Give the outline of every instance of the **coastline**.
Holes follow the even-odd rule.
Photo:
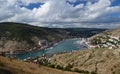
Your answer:
[[[18,52],[16,52],[12,51],[8,53],[6,52],[5,51],[5,55],[16,55],[28,53],[39,51],[52,49],[54,47],[58,45],[58,44],[63,42],[64,41],[72,39],[81,39],[79,38],[66,38],[68,39],[64,39],[60,41],[53,42],[47,43],[50,44],[46,46],[42,46],[41,48],[32,49],[26,50],[14,50]],[[22,51],[22,52],[21,53],[21,51]]]
[[[70,39],[65,39],[58,42],[59,43],[54,44],[54,46],[48,48],[43,50],[38,50],[30,52],[32,53],[28,53],[14,54],[7,54],[6,58],[7,57],[13,58],[13,57],[23,60],[26,58],[31,57],[32,58],[37,57],[41,57],[43,55],[47,56],[45,57],[50,57],[57,54],[62,54],[68,52],[73,52],[74,51],[86,49],[86,47],[80,46],[82,48],[77,47],[79,46],[74,45],[75,42],[81,39],[82,38],[68,38]],[[57,49],[56,46],[59,45],[60,45],[61,48],[61,45],[64,45],[64,41],[66,45],[66,42],[67,42],[68,45],[67,46],[67,48],[65,44],[65,46],[62,46],[66,48],[62,48],[64,49],[62,50],[58,47]],[[69,40],[70,42],[70,46],[68,46],[69,45]],[[52,49],[53,47],[53,51]],[[71,44],[71,42],[72,42],[72,43]],[[55,48],[54,49],[54,47],[55,47]]]

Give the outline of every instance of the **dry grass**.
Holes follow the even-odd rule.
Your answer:
[[[97,36],[101,36],[105,34],[108,34],[112,36],[120,36],[120,28],[115,29],[107,30],[101,33],[95,35],[90,38],[92,38]]]
[[[113,36],[120,36],[120,28],[116,28],[118,29],[115,29],[107,31],[109,33]]]
[[[53,63],[61,64],[61,66],[63,66],[69,63],[72,63],[73,64],[73,68],[78,68],[79,70],[83,70],[91,72],[91,71],[96,72],[99,74],[113,74],[114,71],[114,74],[120,74],[120,51],[119,51],[120,49],[112,50],[106,49],[102,49],[102,48],[100,49],[93,49],[78,51],[70,53],[60,54],[62,55],[56,55],[51,58],[52,60],[53,58]]]
[[[5,72],[9,72],[11,74],[78,74],[76,73],[70,72],[58,70],[56,69],[49,68],[42,66],[37,65],[32,63],[21,62],[19,61],[6,58],[0,56],[0,73]],[[7,73],[2,73],[5,74],[9,74]]]

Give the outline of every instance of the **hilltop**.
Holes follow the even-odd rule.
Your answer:
[[[118,29],[114,29],[108,30],[102,33],[106,33],[113,36],[120,36],[120,28],[116,28]]]
[[[120,28],[114,28],[116,29],[112,29],[106,30],[93,36],[90,37],[92,38],[97,36],[101,36],[107,34],[107,35],[116,36],[120,36]]]

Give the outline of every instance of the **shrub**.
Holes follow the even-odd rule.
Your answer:
[[[92,71],[91,74],[98,74],[96,72]]]
[[[63,70],[63,67],[59,66],[61,65],[56,65],[55,68]]]
[[[0,66],[4,67],[5,65],[2,63],[0,63]]]
[[[81,70],[77,69],[79,68],[75,68],[74,71],[75,72],[87,74],[91,74],[90,73],[89,71]]]
[[[49,64],[48,67],[55,68],[55,65],[53,64]]]
[[[64,70],[71,71],[71,68],[73,68],[73,65],[69,64],[64,68]]]

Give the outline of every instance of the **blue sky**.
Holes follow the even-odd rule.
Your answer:
[[[20,5],[20,7],[24,7],[29,9],[32,10],[32,9],[41,7],[41,5],[45,4],[43,3],[37,2],[39,3],[31,3],[28,5]]]
[[[30,4],[26,6],[27,5],[23,5],[20,7],[25,7],[32,10],[32,9],[41,7],[41,5],[45,4],[43,3],[40,2],[36,3],[30,3]],[[74,6],[76,6],[82,3],[86,4],[88,1],[86,0],[76,0],[75,2],[71,2],[68,0],[66,2]],[[111,6],[120,6],[120,0],[113,0],[113,3],[112,1]],[[98,0],[91,0],[92,4],[93,3],[98,2]],[[90,1],[90,0],[89,0],[89,1]]]
[[[103,28],[113,28],[120,27],[120,0],[18,0],[0,0],[0,22],[15,22],[26,23],[34,25],[42,26],[47,27],[61,27],[59,28],[66,27],[89,27],[94,28],[92,27]]]
[[[111,5],[112,6],[120,6],[120,0],[114,0]]]

